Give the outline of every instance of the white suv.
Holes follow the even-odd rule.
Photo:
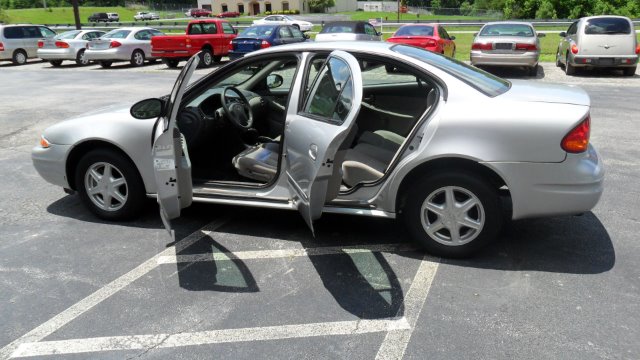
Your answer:
[[[110,22],[118,22],[120,20],[119,15],[118,13],[107,13],[109,23]]]

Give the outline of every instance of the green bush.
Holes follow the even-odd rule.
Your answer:
[[[268,16],[272,14],[272,12],[270,11],[266,11],[265,10],[264,15]]]

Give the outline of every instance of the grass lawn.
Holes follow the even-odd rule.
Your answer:
[[[426,15],[412,14],[406,13],[404,14],[400,13],[400,20],[439,20],[443,21],[450,20],[495,20],[495,17],[468,16],[432,15]],[[379,18],[390,21],[396,21],[398,18],[398,14],[394,12],[375,12],[356,11],[352,12],[342,12],[341,15],[350,15],[352,20],[366,20],[374,18]]]

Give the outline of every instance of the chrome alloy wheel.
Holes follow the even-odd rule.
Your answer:
[[[120,209],[126,204],[128,196],[128,187],[124,176],[121,171],[111,164],[104,162],[97,162],[90,166],[85,173],[84,182],[86,191],[89,198],[97,207],[105,211],[116,211]]]
[[[212,54],[209,52],[204,52],[203,57],[203,62],[204,66],[209,66],[212,64],[213,60]]]
[[[138,51],[136,51],[133,55],[134,64],[137,66],[141,66],[143,65],[145,60],[144,55],[142,52]]]
[[[474,240],[481,232],[484,226],[486,218],[483,206],[479,199],[471,192],[463,188],[454,186],[447,186],[438,189],[429,194],[421,206],[421,219],[422,225],[427,234],[434,240],[444,245],[451,246],[458,246],[466,244]]]

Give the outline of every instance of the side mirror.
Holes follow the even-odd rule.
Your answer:
[[[566,32],[562,31],[564,32],[560,32],[559,35],[561,37],[566,37],[567,33],[566,35]]]
[[[272,74],[267,77],[266,82],[268,88],[271,89],[277,88],[281,86],[283,84],[283,80],[284,80],[282,76],[278,74]]]
[[[539,38],[545,37],[547,35],[544,33],[538,33],[537,36]]]
[[[157,98],[150,98],[138,102],[131,107],[130,113],[134,118],[143,120],[148,119],[157,118],[164,115],[164,108],[165,102]]]
[[[454,36],[450,36],[450,40],[454,40],[457,38]]]

